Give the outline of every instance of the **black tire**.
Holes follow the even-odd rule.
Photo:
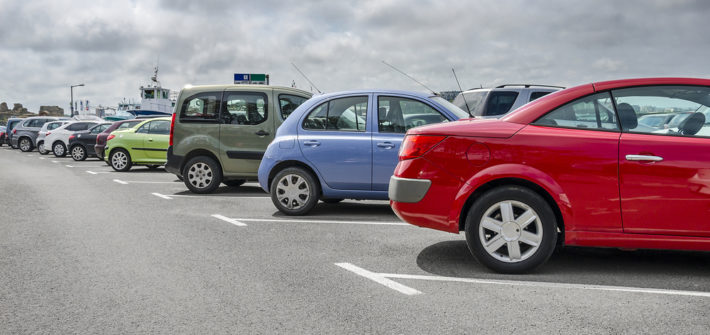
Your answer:
[[[332,199],[321,199],[322,202],[329,204],[336,204],[344,200],[345,199],[334,198],[330,198]]]
[[[183,181],[187,188],[194,193],[205,194],[214,192],[219,186],[222,181],[222,171],[220,165],[213,159],[207,156],[198,156],[189,160],[185,166],[182,174],[184,178]]]
[[[109,161],[110,165],[115,171],[120,172],[125,172],[130,170],[132,166],[132,161],[129,153],[125,149],[120,148],[112,150],[109,156]]]
[[[59,141],[56,142],[52,144],[52,151],[56,158],[57,157],[65,157],[67,153],[67,149],[63,142]]]
[[[44,142],[42,141],[38,143],[37,148],[38,152],[42,155],[46,155],[49,154],[50,151],[46,150],[44,147]]]
[[[22,152],[29,152],[33,150],[34,146],[30,138],[26,137],[21,137],[18,142],[18,146]]]
[[[467,213],[465,231],[467,244],[471,252],[477,260],[494,271],[502,273],[525,273],[533,270],[546,262],[552,254],[555,249],[557,238],[557,224],[555,215],[549,205],[541,196],[527,188],[518,186],[503,186],[488,191],[479,197]],[[484,217],[489,218],[482,227]],[[523,221],[529,222],[522,227]],[[488,244],[488,249],[484,246],[484,242]]]
[[[238,187],[242,185],[247,181],[245,180],[242,179],[238,180],[224,180],[222,183],[230,187]]]
[[[73,146],[70,149],[71,157],[76,161],[84,161],[87,157],[87,153],[85,148],[81,145],[78,144]]]
[[[272,201],[279,211],[287,215],[295,216],[307,214],[311,210],[312,210],[319,200],[320,190],[315,178],[310,172],[298,167],[289,167],[278,172],[274,178],[270,188],[270,192]]]

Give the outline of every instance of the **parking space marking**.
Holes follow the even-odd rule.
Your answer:
[[[172,197],[158,193],[154,193],[156,192],[152,193],[151,194],[164,199],[170,200],[174,199]]]
[[[87,173],[95,175],[97,174],[104,173],[110,173],[110,171],[97,171],[99,172],[94,171],[86,170]]]
[[[155,181],[127,181],[116,179],[112,180],[117,183],[126,185],[129,184],[170,184],[177,183],[174,181],[167,182]]]
[[[64,165],[67,167],[72,168],[75,166],[69,165]]]
[[[219,214],[212,214],[211,216],[218,219],[232,224],[238,226],[246,226],[248,225],[244,223],[237,220],[226,217]]]
[[[423,294],[422,292],[410,287],[406,286],[394,281],[387,278],[381,274],[372,272],[359,267],[354,265],[350,263],[335,263],[335,265],[361,276],[369,279],[376,282],[389,288],[397,291],[406,295],[416,295]]]
[[[411,226],[408,224],[403,222],[381,221],[355,221],[333,220],[297,220],[275,219],[269,219],[247,218],[232,218],[235,220],[249,222],[272,222],[295,223],[316,223],[339,224],[352,224],[375,225],[394,225]]]
[[[59,163],[59,161],[53,160],[50,162],[55,163]]]
[[[191,198],[194,197],[204,198],[208,197],[217,198],[228,198],[235,199],[233,198],[244,199],[260,199],[264,198],[266,199],[270,198],[267,196],[231,196],[211,195],[207,194],[199,195],[180,195],[176,194],[170,195],[166,195],[158,193],[151,193],[156,196],[168,199],[169,198],[171,199],[175,197]]]
[[[43,160],[47,158],[44,157],[39,157],[39,159]]]
[[[411,295],[380,281],[383,279],[399,284],[390,279],[401,279],[433,281],[454,282],[489,285],[496,285],[528,287],[554,289],[603,291],[612,292],[638,293],[699,297],[706,298],[710,298],[710,292],[661,289],[632,287],[597,285],[543,282],[484,279],[421,275],[415,275],[384,273],[375,273],[361,268],[349,263],[334,263],[336,265],[405,294]],[[410,289],[408,286],[401,285]]]

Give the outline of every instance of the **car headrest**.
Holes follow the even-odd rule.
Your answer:
[[[617,105],[617,109],[622,127],[622,130],[627,130],[636,128],[638,126],[638,122],[637,117],[635,111],[631,105],[627,103],[622,103]]]
[[[704,125],[706,119],[704,113],[696,112],[687,117],[686,119],[681,122],[678,128],[680,133],[684,135],[695,135]]]

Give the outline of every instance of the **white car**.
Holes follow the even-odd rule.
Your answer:
[[[66,156],[67,152],[68,143],[70,135],[76,132],[86,130],[101,122],[100,121],[78,121],[70,122],[46,133],[44,140],[44,145],[46,148],[50,148],[56,157],[62,157]]]
[[[47,134],[49,132],[60,127],[65,124],[69,123],[71,121],[56,121],[52,122],[48,122],[43,125],[38,134],[35,145],[37,147],[39,154],[45,155],[51,152],[44,147],[44,141]]]

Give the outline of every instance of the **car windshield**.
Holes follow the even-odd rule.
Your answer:
[[[478,109],[482,106],[485,99],[489,92],[488,90],[477,90],[479,91],[465,92],[461,93],[454,98],[453,104],[465,111],[467,106],[472,115],[476,115]]]
[[[459,118],[468,118],[470,117],[468,113],[450,102],[438,96],[433,96],[435,97],[430,97],[430,99],[436,102],[448,110]]]

